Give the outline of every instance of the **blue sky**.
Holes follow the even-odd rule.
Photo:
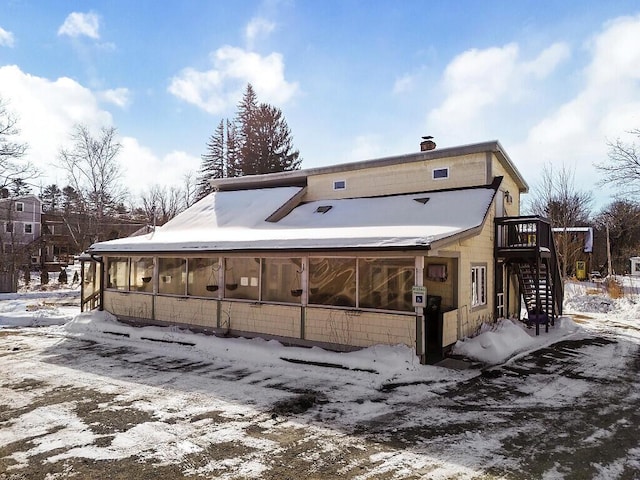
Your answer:
[[[433,135],[439,148],[498,139],[533,188],[544,165],[573,167],[579,189],[593,189],[598,206],[609,201],[609,190],[596,186],[598,174],[592,164],[606,159],[607,141],[629,138],[627,132],[640,126],[640,6],[636,1],[428,1],[286,0],[228,2],[214,1],[62,1],[0,0],[0,95],[20,118],[21,137],[30,144],[29,157],[48,174],[40,181],[65,183],[64,173],[54,168],[58,150],[66,144],[74,124],[116,126],[124,147],[120,157],[126,171],[125,181],[134,195],[153,184],[179,184],[185,172],[198,170],[207,140],[221,119],[233,117],[247,81],[253,84],[260,100],[282,108],[306,168],[417,151],[421,135]]]

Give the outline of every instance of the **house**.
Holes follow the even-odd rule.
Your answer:
[[[2,222],[2,227],[0,227],[0,234],[2,234],[2,242],[3,252],[25,246],[31,243],[41,235],[41,228],[42,202],[36,195],[24,195],[26,196],[0,198],[0,218]]]
[[[212,181],[215,191],[151,234],[97,243],[89,248],[83,262],[82,308],[101,308],[132,324],[176,325],[221,334],[274,338],[288,344],[317,345],[342,351],[379,344],[405,344],[415,349],[424,362],[441,358],[457,340],[476,331],[483,322],[506,316],[519,316],[522,297],[537,324],[547,324],[561,313],[562,293],[550,224],[544,218],[519,216],[520,196],[529,188],[500,143],[494,141],[341,165]]]

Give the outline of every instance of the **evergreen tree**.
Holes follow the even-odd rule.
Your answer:
[[[300,167],[299,151],[293,149],[291,132],[280,109],[264,103],[259,106],[255,113],[254,118],[256,138],[255,146],[258,160],[254,173],[259,174],[294,170]]]
[[[65,186],[62,191],[63,198],[62,205],[65,214],[74,213],[78,213],[83,211],[81,198],[77,191],[71,186]]]
[[[236,124],[238,128],[238,141],[240,157],[240,169],[242,175],[248,175],[258,173],[260,161],[258,146],[258,126],[256,122],[256,113],[258,110],[258,100],[252,85],[248,84],[246,90],[242,99],[238,106],[238,111],[236,119]]]
[[[241,160],[238,139],[237,126],[232,122],[227,119],[227,137],[226,160],[226,173],[228,177],[237,177],[242,175]]]
[[[17,197],[28,195],[31,193],[31,187],[27,184],[25,182],[22,178],[15,178],[12,182],[10,189],[12,196]]]
[[[57,211],[60,207],[63,194],[62,192],[56,184],[51,184],[45,188],[41,196],[43,203],[43,207],[46,212],[53,212]]]
[[[200,199],[212,192],[212,188],[208,180],[215,178],[223,178],[227,176],[226,168],[225,153],[224,120],[221,120],[215,131],[211,136],[207,145],[207,153],[202,155],[202,161],[197,184],[197,198]]]
[[[199,199],[211,192],[210,179],[270,173],[299,169],[301,161],[298,150],[294,150],[291,132],[280,109],[265,103],[258,103],[257,96],[251,84],[248,84],[242,99],[238,105],[235,121],[226,120],[226,133],[224,120],[221,120],[207,144],[207,153],[202,155],[202,162],[197,185]]]

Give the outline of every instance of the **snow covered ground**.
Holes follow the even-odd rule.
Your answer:
[[[411,348],[379,346],[351,353],[335,353],[316,348],[284,347],[275,341],[221,338],[196,334],[175,328],[132,328],[103,312],[79,314],[77,287],[65,286],[0,295],[0,451],[0,478],[188,478],[421,478],[640,478],[640,319],[640,299],[633,294],[614,301],[592,284],[567,284],[565,316],[550,331],[539,336],[519,323],[505,320],[484,328],[479,336],[459,342],[455,352],[480,362],[471,369],[457,370],[420,365]]]

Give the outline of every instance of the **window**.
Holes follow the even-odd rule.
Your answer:
[[[224,297],[229,298],[255,300],[259,300],[259,296],[260,290],[259,286],[260,264],[260,259],[251,257],[233,257],[226,259],[225,274],[224,272],[225,282],[225,292]]]
[[[337,180],[333,182],[333,189],[336,190],[342,190],[346,189],[346,180]]]
[[[107,288],[110,288],[120,290],[128,290],[128,273],[129,259],[124,257],[108,257],[107,284]]]
[[[24,203],[22,202],[16,202],[15,207],[16,207],[16,211],[21,212],[25,211],[24,210]]]
[[[447,167],[443,168],[437,168],[432,170],[432,177],[434,180],[441,179],[447,179],[449,176],[449,169],[450,168]]]
[[[218,297],[221,291],[219,287],[220,262],[218,257],[211,257],[207,258],[190,258],[188,261],[188,270],[187,295],[206,297]]]
[[[158,289],[159,294],[186,295],[186,260],[183,258],[159,258],[158,263],[158,272],[159,274]]]
[[[131,259],[129,280],[130,282],[130,289],[133,290],[143,292],[153,292],[153,285],[154,263],[152,257],[134,257]]]
[[[484,305],[486,305],[486,265],[480,265],[478,266],[472,266],[471,271],[471,297],[472,295],[471,304],[472,308]]]
[[[5,225],[5,232],[8,233],[13,233],[13,223],[11,222],[6,222]]]
[[[261,299],[265,301],[291,303],[300,303],[302,294],[302,284],[301,280],[302,270],[302,260],[299,258],[266,258],[262,260],[262,294]]]
[[[412,300],[412,288],[414,284],[415,268],[415,260],[411,258],[381,258],[377,259],[358,259],[358,271],[359,307],[389,310],[413,311]]]
[[[313,304],[356,307],[356,258],[309,258],[309,303]]]
[[[24,233],[27,234],[32,234],[33,232],[33,224],[29,223],[25,223],[24,226]]]

